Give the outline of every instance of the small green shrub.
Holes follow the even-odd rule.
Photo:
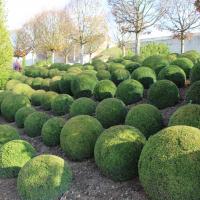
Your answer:
[[[51,79],[52,78],[56,76],[59,76],[60,75],[60,71],[57,69],[50,69],[48,75]]]
[[[126,69],[127,70],[131,73],[136,69],[139,67],[141,67],[141,64],[136,62],[134,62],[130,60],[126,60],[121,63],[124,64]]]
[[[17,84],[22,83],[18,80],[16,80],[12,79],[14,80],[9,80],[6,85],[6,90],[12,90]]]
[[[189,59],[195,64],[199,62],[200,58],[200,53],[194,50],[190,50],[192,51],[188,51],[180,55],[180,57],[184,57]]]
[[[58,76],[54,77],[52,80],[51,78],[50,85],[50,91],[54,91],[55,92],[60,93],[59,83],[61,79],[61,76]]]
[[[51,79],[43,79],[42,83],[41,84],[41,88],[42,90],[49,91],[50,89],[50,85]]]
[[[95,60],[92,61],[92,65],[93,65],[96,71],[101,70],[105,70],[107,67],[106,63],[103,62],[103,61],[95,59]]]
[[[187,91],[186,94],[186,100],[188,103],[192,102],[190,103],[196,104],[200,104],[200,80],[195,82],[194,82]]]
[[[33,78],[32,84],[33,85],[31,85],[33,89],[38,90],[42,88],[42,83],[44,79],[43,79],[39,77],[34,79]]]
[[[46,93],[42,95],[42,98],[41,105],[44,110],[51,110],[51,105],[53,101],[53,100],[59,95],[55,92],[48,91],[50,92],[46,92]]]
[[[65,93],[71,95],[72,95],[71,87],[71,83],[72,81],[76,76],[76,75],[72,73],[68,73],[64,75],[63,75],[60,81],[59,82],[59,88],[61,92],[61,93]]]
[[[117,69],[111,73],[111,78],[114,83],[118,85],[120,83],[125,80],[130,79],[131,76],[130,75],[129,71],[124,69]]]
[[[108,69],[111,73],[118,69],[125,69],[125,66],[123,64],[119,63],[116,63],[112,62],[114,63],[110,63]]]
[[[99,70],[98,72],[97,70],[96,78],[97,76],[98,80],[110,80],[111,79],[111,75],[109,71],[105,70]]]
[[[198,81],[200,80],[200,62],[199,62],[195,64],[191,71],[190,79],[191,83],[195,83],[193,82]]]
[[[13,87],[12,92],[14,92],[16,94],[22,94],[29,97],[30,99],[31,97],[34,92],[34,91],[29,85],[21,83],[17,84],[17,85]]]
[[[31,101],[32,105],[36,106],[40,106],[42,102],[43,96],[43,94],[44,96],[46,92],[43,90],[36,90],[32,95],[31,97]]]
[[[10,91],[1,91],[0,94],[0,107],[2,103],[5,98],[9,95],[13,95],[14,94]]]

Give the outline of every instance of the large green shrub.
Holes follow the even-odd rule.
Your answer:
[[[147,104],[140,104],[131,108],[126,117],[125,124],[128,125],[138,128],[144,135],[147,138],[161,130],[163,126],[163,120],[161,112],[155,107],[153,105]]]
[[[60,198],[64,192],[68,191],[72,180],[72,172],[67,162],[63,159],[59,157],[52,155],[41,155],[36,157],[31,160],[20,170],[17,181],[17,189],[20,196],[22,200],[54,200]]]
[[[67,122],[64,126],[61,132],[60,141],[61,147],[62,149],[68,157],[74,160],[78,160],[80,161],[87,158],[91,158],[93,156],[94,148],[97,139],[103,130],[102,126],[98,120],[90,116],[85,115],[81,115],[70,119]]]
[[[40,90],[38,89],[42,89],[42,83],[44,79],[43,79],[39,77],[35,78],[34,78],[32,82],[32,85],[31,85],[33,89]]]
[[[50,110],[51,109],[51,105],[53,101],[58,95],[56,92],[54,92],[48,91],[50,92],[46,92],[46,93],[42,95],[42,98],[41,105],[44,110]]]
[[[119,63],[116,63],[112,62],[114,63],[110,63],[108,69],[111,73],[118,69],[125,69],[125,66],[123,64]]]
[[[101,70],[105,70],[107,67],[106,63],[101,60],[97,59],[96,59],[92,61],[92,65],[94,66],[95,70],[98,70],[96,71]]]
[[[9,80],[6,84],[6,90],[12,90],[17,84],[22,83],[18,80],[12,79],[13,80]]]
[[[131,73],[136,69],[139,67],[141,67],[141,64],[136,62],[134,62],[130,60],[126,60],[121,63],[124,64],[126,69],[127,70]]]
[[[51,79],[43,79],[43,81],[41,83],[41,89],[47,91],[51,90],[50,89],[50,85]]]
[[[0,94],[0,107],[2,103],[5,98],[9,95],[13,95],[14,94],[10,91],[1,91]],[[0,113],[1,113],[1,112],[0,111]]]
[[[6,87],[7,82],[8,82],[11,77],[13,73],[13,71],[12,70],[8,68],[9,69],[5,68],[1,68],[0,75],[0,90],[4,90]],[[0,59],[1,61],[1,57]],[[1,62],[0,64],[1,66]]]
[[[195,82],[194,82],[187,91],[186,94],[186,100],[189,104],[190,102],[196,104],[200,104],[200,80]]]
[[[193,82],[198,81],[200,80],[200,62],[199,62],[195,64],[191,71],[190,79],[191,83],[195,83]]]
[[[130,126],[119,125],[110,128],[104,131],[99,137],[95,145],[94,156],[95,154],[95,161],[97,165],[104,174],[108,176],[115,181],[123,181],[128,180],[138,175],[138,162],[141,151],[146,139],[145,138],[138,129]]]
[[[50,69],[48,75],[51,79],[52,78],[56,76],[59,76],[60,75],[60,71],[57,69]]]
[[[200,153],[200,130],[192,127],[184,126],[173,126],[160,131],[160,132],[153,136],[149,138],[142,151],[139,162],[139,178],[144,188],[150,199],[157,200],[198,200],[200,193],[199,189],[200,185],[199,178],[200,180],[200,159],[199,161]]]
[[[107,80],[111,79],[111,75],[109,71],[105,70],[99,70],[98,72],[97,70],[96,78],[97,76],[98,80]]]
[[[43,90],[36,90],[32,95],[31,97],[31,101],[32,105],[36,106],[40,106],[42,102],[43,96],[43,94],[44,96],[46,92]]]
[[[50,80],[50,88],[49,86],[50,90],[50,91],[54,91],[55,92],[60,93],[59,83],[61,79],[61,76],[56,76]]]
[[[111,78],[114,83],[118,85],[120,83],[125,80],[130,79],[131,76],[130,75],[129,71],[125,69],[118,69],[114,70],[111,74]]]
[[[180,57],[184,57],[190,59],[195,65],[198,61],[199,63],[200,57],[200,53],[194,50],[190,50],[192,51],[188,51],[180,55]]]
[[[34,91],[29,85],[21,83],[20,83],[16,85],[15,85],[12,90],[15,94],[22,94],[28,96],[30,99],[31,97],[34,92]]]

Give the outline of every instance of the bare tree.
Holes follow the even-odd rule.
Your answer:
[[[181,46],[181,53],[184,53],[184,44],[185,40],[190,38],[192,36],[190,32],[195,29],[199,27],[200,27],[200,16],[195,6],[191,1],[192,0],[170,0],[168,3],[167,10],[164,16],[161,24],[161,28],[165,30],[171,31],[174,35],[174,38],[176,38],[180,40]]]
[[[140,53],[140,38],[141,34],[143,34],[145,30],[153,26],[159,21],[161,17],[164,13],[165,9],[164,5],[164,1],[154,0],[108,0],[112,10],[112,12],[115,18],[116,23],[119,23],[123,25],[124,31],[135,34],[135,52],[138,56]]]

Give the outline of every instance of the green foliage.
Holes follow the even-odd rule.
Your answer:
[[[138,163],[139,157],[146,140],[144,136],[140,132],[139,130],[133,127],[129,126],[120,125],[116,126],[110,128],[106,130],[101,134],[97,140],[94,151],[95,159],[96,164],[105,175],[108,176],[115,181],[125,181],[131,179],[136,176],[137,176],[138,172]]]
[[[29,100],[34,92],[34,90],[28,85],[23,83],[19,83],[17,84],[13,87],[12,92],[14,92],[16,94],[22,94],[28,97],[29,97]]]
[[[148,92],[148,99],[150,102],[150,103],[154,105],[160,109],[163,109],[172,106],[174,106],[179,100],[180,94],[179,96],[179,91],[176,85],[172,82],[168,80],[161,80],[159,81],[158,81],[151,86]]]
[[[0,149],[0,177],[3,178],[12,178],[17,177],[18,174],[21,168],[31,159],[36,156],[36,151],[32,146],[32,145],[25,141],[21,140],[13,140],[3,145]]]
[[[58,95],[56,92],[53,92],[49,91],[51,92],[46,92],[46,93],[42,95],[42,98],[41,105],[44,110],[51,110],[51,105],[53,101]]]
[[[200,80],[200,62],[199,62],[195,64],[191,71],[190,79],[191,83],[195,83],[193,82],[198,81]]]
[[[125,66],[122,64],[120,63],[116,63],[112,62],[108,65],[108,69],[111,73],[118,69],[125,69]]]
[[[99,121],[97,119],[90,116],[85,115],[82,115],[69,119],[63,128],[61,132],[60,141],[62,150],[63,150],[68,157],[74,160],[82,161],[84,159],[93,157],[94,147],[97,139],[102,132],[103,128]]]
[[[194,82],[187,91],[186,94],[186,100],[189,104],[190,102],[196,104],[200,104],[200,80],[195,82]]]
[[[96,78],[97,76],[98,80],[110,80],[111,79],[111,75],[109,71],[105,70],[99,70],[98,72],[97,70]]]
[[[1,105],[4,99],[9,95],[13,95],[14,94],[10,91],[1,91],[0,94],[0,108],[1,106]],[[0,112],[1,114],[1,110]]]
[[[50,89],[50,83],[51,79],[43,79],[41,83],[41,89],[47,91]]]
[[[54,117],[50,119],[43,125],[41,134],[42,136],[42,140],[45,145],[50,146],[56,146],[60,144],[60,134],[63,127],[65,123],[65,120],[62,118]]]
[[[189,59],[195,64],[199,62],[200,60],[200,53],[194,50],[190,50],[192,51],[188,51],[180,55],[180,57],[184,57]]]
[[[114,125],[122,124],[124,121],[127,111],[125,104],[122,101],[118,99],[112,98],[108,98],[99,103],[96,109],[96,116],[99,121],[100,121],[104,128],[108,128]]]
[[[69,190],[70,185],[72,181],[72,172],[67,162],[63,159],[59,157],[52,155],[41,155],[36,157],[31,160],[20,170],[19,175],[17,181],[17,189],[20,196],[22,200],[54,200],[59,198],[64,193]]]
[[[55,76],[54,78],[50,80],[50,91],[54,91],[55,92],[60,93],[59,83],[61,79],[61,76]]]
[[[97,71],[102,70],[106,70],[107,68],[107,67],[106,63],[101,60],[97,59],[96,59],[92,61],[92,65],[93,65],[95,70]]]
[[[136,69],[139,67],[141,67],[141,64],[136,62],[134,62],[130,60],[125,60],[121,63],[124,65],[125,65],[126,70],[127,70],[131,73]]]
[[[9,80],[10,79],[13,72],[12,70],[8,69],[5,68],[0,68],[0,69],[1,69],[0,72],[0,90],[4,90],[6,87],[6,85]],[[0,63],[1,62],[1,57],[0,59]],[[0,64],[0,66],[1,67],[1,63]]]
[[[32,85],[31,85],[33,89],[37,90],[41,89],[41,86],[44,79],[43,79],[39,77],[35,78],[34,78],[32,82]]]
[[[147,138],[161,130],[163,126],[163,120],[161,112],[155,107],[153,105],[147,104],[140,104],[131,108],[126,117],[125,124],[128,125],[138,128],[144,135]]]
[[[114,83],[118,85],[120,83],[125,80],[130,79],[131,76],[130,75],[129,71],[125,69],[118,69],[114,70],[111,74],[111,78]]]
[[[160,132],[150,138],[145,145],[142,151],[139,162],[139,178],[145,191],[148,195],[150,199],[157,200],[193,200],[197,200],[200,195],[200,189],[199,191],[200,184],[199,180],[200,168],[199,151],[200,153],[200,130],[192,127],[184,126],[173,126],[160,131]]]
[[[43,98],[43,94],[44,96],[46,92],[43,90],[37,90],[32,94],[31,99],[31,101],[32,105],[36,106],[40,106],[42,102]]]
[[[57,69],[50,69],[48,75],[51,79],[52,78],[56,76],[59,76],[60,75],[60,71]]]
[[[45,67],[51,64],[51,60],[49,59],[44,59],[46,60],[41,60],[37,61],[35,65],[39,67]]]
[[[17,84],[22,83],[18,80],[12,79],[14,80],[9,80],[6,84],[6,90],[12,90]]]

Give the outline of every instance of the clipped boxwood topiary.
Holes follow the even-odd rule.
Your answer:
[[[96,109],[96,116],[99,121],[100,121],[104,128],[108,128],[114,125],[122,124],[124,121],[127,111],[125,104],[120,100],[115,98],[108,98],[99,103]]]
[[[125,69],[118,69],[116,70],[111,73],[111,77],[112,81],[116,84],[118,84],[125,80],[129,79],[131,77],[129,71]]]
[[[31,114],[36,111],[35,108],[31,107],[26,107],[26,106],[21,108],[16,112],[15,117],[15,121],[17,125],[18,128],[23,128],[24,126],[24,122],[27,116]]]
[[[195,127],[200,129],[200,105],[194,104],[190,104],[182,106],[176,110],[170,118],[169,122],[169,126],[180,125],[185,125]]]
[[[31,160],[20,170],[17,181],[17,189],[20,196],[22,200],[54,200],[60,198],[64,192],[68,191],[72,180],[72,172],[67,162],[63,159],[59,157],[52,155],[41,155],[36,157]]]
[[[114,96],[116,92],[117,87],[116,86],[112,81],[108,80],[101,80],[103,81],[99,81],[94,89],[94,95],[95,99],[100,101],[106,98],[109,98],[114,97]]]
[[[101,70],[105,70],[107,67],[106,63],[99,59],[96,59],[92,61],[92,65],[93,65],[96,71]]]
[[[10,91],[1,91],[0,94],[0,107],[2,103],[5,98],[9,95],[13,95],[14,94]],[[0,112],[1,112],[1,111],[0,110]]]
[[[22,83],[18,80],[12,79],[14,80],[9,80],[6,84],[6,90],[12,90],[17,84]]]
[[[110,63],[108,69],[111,73],[118,69],[125,69],[125,66],[123,64],[119,63],[116,63],[112,62],[114,63]]]
[[[195,50],[190,50],[192,51],[188,51],[180,55],[182,57],[190,59],[194,64],[198,63],[200,59],[200,53],[199,52]]]
[[[50,82],[50,91],[54,91],[55,92],[60,93],[59,83],[61,79],[61,76],[56,76],[52,78]]]
[[[65,120],[62,118],[54,117],[50,119],[43,125],[42,130],[42,139],[45,145],[50,146],[56,146],[60,144],[60,134],[63,127],[65,123]]]
[[[125,124],[128,125],[138,128],[144,135],[147,138],[161,130],[163,126],[163,118],[161,113],[155,106],[148,104],[141,104],[133,107],[131,109],[128,113],[126,117]]]
[[[186,79],[186,75],[184,71],[179,67],[174,65],[170,65],[170,66],[163,68],[158,75],[158,79],[160,80],[164,80],[164,79],[172,81],[174,83],[180,88],[185,86]]]
[[[41,84],[41,89],[47,91],[51,90],[50,89],[50,83],[51,79],[43,79],[42,83]]]
[[[139,130],[133,127],[129,126],[122,125],[118,125],[110,128],[104,131],[99,137],[95,145],[94,156],[95,154],[95,161],[97,165],[104,174],[109,177],[115,181],[125,181],[131,179],[136,176],[137,176],[138,172],[138,163],[139,157],[146,140]]]
[[[25,118],[24,126],[24,130],[27,135],[31,137],[41,136],[39,135],[41,135],[41,131],[44,124],[50,117],[45,113],[41,112],[35,112],[27,116],[26,120]]]
[[[51,78],[56,77],[54,76],[59,76],[60,75],[60,71],[57,69],[50,69],[48,73],[48,76]]]
[[[161,80],[159,81],[158,81],[151,86],[148,92],[148,99],[150,102],[150,103],[154,105],[160,109],[163,109],[167,107],[174,106],[179,100],[180,94],[179,96],[179,91],[176,85],[172,82],[168,80]]]
[[[116,97],[124,102],[124,103],[128,105],[134,103],[135,103],[142,99],[144,91],[144,89],[143,85],[139,82],[135,80],[131,79],[130,79],[122,82],[118,85],[116,93]]]
[[[199,191],[200,184],[199,180],[200,168],[199,151],[200,153],[200,130],[196,128],[185,126],[173,126],[160,131],[158,134],[154,135],[148,140],[143,149],[140,157],[139,164],[139,178],[141,182],[144,189],[150,198],[154,200],[186,200],[192,199],[197,200],[200,195],[200,189]]]
[[[186,101],[190,103],[199,104],[200,104],[200,80],[195,82],[194,82],[187,91],[186,94]]]
[[[41,87],[43,80],[43,79],[39,77],[34,79],[33,78],[32,84],[32,88],[37,90],[41,89]]]
[[[111,79],[111,75],[109,71],[105,70],[99,70],[96,75],[96,76],[98,79],[99,80],[110,80]]]
[[[21,168],[31,159],[36,156],[36,151],[32,146],[32,145],[25,141],[21,140],[12,140],[5,144],[0,148],[0,177],[3,178],[12,178],[17,177],[18,174]]]
[[[31,101],[32,105],[36,106],[40,106],[42,102],[43,96],[46,92],[43,90],[36,90],[32,95],[31,97]]]
[[[131,74],[132,79],[134,79],[138,81],[143,84],[144,88],[147,89],[154,83],[156,82],[156,75],[154,71],[150,68],[146,67],[141,67],[137,68],[137,69],[133,71],[132,76]]]
[[[126,60],[123,62],[121,63],[124,64],[126,69],[127,70],[131,73],[136,69],[142,66],[140,65],[142,64],[128,60]]]
[[[195,83],[193,82],[198,81],[200,80],[200,62],[199,62],[195,64],[191,71],[191,75],[190,78],[191,83]]]
[[[59,116],[64,115],[68,113],[69,113],[70,107],[74,100],[72,96],[71,98],[71,96],[66,94],[64,94],[57,96],[52,102],[51,107],[54,114]]]
[[[31,97],[34,92],[34,91],[29,85],[21,83],[17,84],[17,85],[13,87],[12,92],[14,92],[16,94],[22,94],[29,97],[30,99]]]
[[[46,92],[46,93],[42,95],[42,98],[41,105],[44,110],[51,110],[51,105],[53,101],[53,100],[59,95],[55,92],[48,91],[50,92]]]
[[[9,95],[5,98],[4,99],[1,105],[1,112],[3,116],[8,122],[12,122],[14,121],[16,112],[21,108],[26,106],[30,106],[31,103],[30,102],[27,96],[16,94],[12,94],[14,95]]]

